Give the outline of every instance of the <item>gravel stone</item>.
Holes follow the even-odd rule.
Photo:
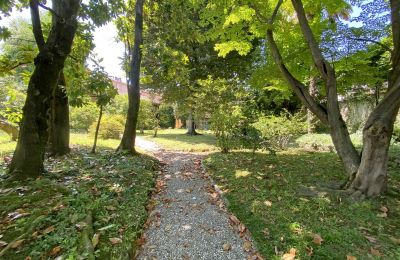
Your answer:
[[[156,154],[165,165],[160,178],[167,183],[164,190],[154,196],[157,203],[150,215],[150,224],[144,234],[146,241],[142,247],[137,258],[143,260],[160,259],[246,259],[252,255],[243,248],[244,241],[231,225],[229,219],[229,214],[213,202],[208,191],[212,183],[210,179],[206,177],[200,163],[202,155],[190,153],[167,152],[163,151]]]

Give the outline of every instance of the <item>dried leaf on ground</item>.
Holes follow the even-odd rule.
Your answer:
[[[55,227],[54,226],[50,226],[48,227],[44,230],[41,232],[44,234],[48,234],[54,231],[55,229]]]
[[[100,235],[100,233],[96,233],[95,235],[94,233],[92,240],[92,244],[93,248],[96,248],[97,244],[98,246]]]
[[[251,251],[252,247],[252,245],[249,241],[245,241],[247,242],[244,242],[243,247],[246,252],[247,252]]]
[[[51,250],[51,251],[49,255],[55,257],[53,256],[57,256],[62,250],[61,246],[57,246],[55,247]]]
[[[10,245],[10,248],[15,249],[21,246],[22,244],[25,240],[26,239],[20,239],[22,240],[18,240],[14,242]]]
[[[351,255],[347,255],[346,260],[357,260],[357,258]]]
[[[224,251],[228,251],[231,250],[231,245],[229,243],[225,243],[224,245],[223,243],[223,249]]]
[[[321,245],[323,241],[323,240],[321,236],[322,235],[316,234],[314,234],[313,237],[313,243],[319,245]]]
[[[115,237],[113,238],[109,238],[109,242],[110,241],[112,245],[114,245],[122,243],[122,239],[120,238]]]
[[[288,253],[286,253],[282,256],[282,260],[294,260],[296,256],[296,250],[295,248],[291,248]]]
[[[372,243],[376,243],[377,241],[378,240],[374,237],[365,235],[365,237],[368,241]]]
[[[0,247],[4,247],[4,246],[8,245],[8,243],[4,241],[0,241]]]
[[[370,253],[375,256],[383,256],[383,255],[379,250],[372,247],[370,249]]]

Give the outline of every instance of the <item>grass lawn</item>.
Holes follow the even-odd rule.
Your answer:
[[[60,255],[65,259],[73,259],[93,253],[99,259],[131,259],[137,247],[135,241],[141,233],[147,217],[146,209],[151,191],[153,190],[158,164],[154,159],[146,155],[132,157],[123,153],[117,153],[106,148],[114,149],[118,144],[119,140],[100,140],[98,153],[95,155],[88,153],[92,140],[85,135],[73,134],[71,139],[74,147],[69,155],[53,159],[46,160],[45,165],[47,173],[39,179],[26,182],[0,183],[0,259],[53,259]],[[1,137],[0,151],[5,155],[13,151],[15,144]],[[5,175],[6,166],[0,163],[0,175]],[[92,245],[93,240],[95,245],[94,249],[85,245]],[[1,251],[9,247],[5,252]]]
[[[196,152],[214,151],[219,149],[216,145],[216,138],[211,134],[207,132],[202,131],[198,131],[201,135],[192,136],[186,135],[186,129],[166,129],[158,131],[158,136],[153,138],[153,131],[145,131],[145,135],[139,135],[150,141],[154,142],[164,149],[169,150],[175,151]]]
[[[299,150],[295,150],[279,153],[275,156],[262,153],[258,153],[253,157],[251,153],[237,152],[226,154],[216,153],[209,155],[205,162],[206,167],[225,195],[229,203],[229,208],[249,229],[253,235],[260,252],[268,259],[278,259],[292,248],[296,249],[298,259],[344,259],[348,256],[354,256],[360,259],[376,258],[387,259],[400,259],[400,179],[398,161],[400,157],[400,146],[391,153],[389,191],[387,195],[374,199],[356,202],[330,195],[321,197],[306,197],[300,193],[302,185],[309,187],[332,181],[343,181],[342,166],[336,155],[332,153],[310,153]]]

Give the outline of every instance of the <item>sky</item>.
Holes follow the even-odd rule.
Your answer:
[[[96,29],[94,33],[94,42],[96,46],[94,51],[98,58],[102,58],[103,60],[101,64],[105,69],[107,73],[111,76],[118,77],[125,81],[126,76],[121,68],[120,64],[121,60],[118,58],[123,56],[124,48],[123,43],[117,43],[115,39],[117,34],[116,29],[113,23],[109,23],[102,27]],[[30,19],[30,13],[28,9],[21,12],[15,10],[10,16],[0,20],[0,26],[9,24],[12,20],[18,17],[22,17],[26,19]]]

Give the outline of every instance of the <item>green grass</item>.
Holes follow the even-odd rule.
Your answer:
[[[185,134],[187,130],[183,129],[167,129],[158,131],[158,136],[153,138],[153,131],[145,131],[145,135],[141,135],[146,139],[154,142],[164,149],[174,151],[197,152],[202,152],[219,150],[216,144],[216,138],[211,134],[207,132],[198,131],[202,135],[190,136]]]
[[[333,147],[333,143],[330,135],[328,134],[307,134],[300,136],[296,141],[296,143],[300,145],[302,147],[314,147],[319,149],[324,150],[324,148]],[[361,134],[355,133],[351,135],[351,139],[356,147],[361,147],[362,145],[362,138]]]
[[[153,158],[143,155],[133,157],[122,153],[102,149],[95,155],[89,154],[87,149],[80,147],[75,147],[69,155],[54,159],[46,160],[45,165],[47,172],[44,176],[34,181],[10,183],[2,183],[0,187],[0,214],[1,218],[0,227],[1,240],[10,243],[22,234],[27,233],[21,245],[15,249],[11,249],[0,259],[24,259],[29,256],[33,259],[53,259],[60,254],[65,259],[76,259],[83,253],[82,246],[82,232],[79,228],[91,212],[93,219],[93,227],[94,233],[100,234],[100,241],[95,250],[95,255],[100,259],[120,259],[131,258],[135,248],[135,241],[141,233],[147,217],[146,207],[149,200],[149,194],[153,190],[155,179],[155,173],[158,169],[158,164]],[[29,215],[13,220],[8,217],[12,212],[29,213]],[[122,238],[122,243],[113,246],[108,238]],[[62,248],[59,253],[53,254],[56,247]],[[4,175],[5,168],[0,163],[0,169]],[[28,231],[33,222],[33,230]],[[89,234],[90,241],[93,234]]]
[[[16,146],[16,142],[11,140],[9,136],[5,132],[0,131],[0,161],[2,161],[3,156],[7,155],[12,154]],[[93,137],[87,134],[81,133],[70,133],[70,142],[72,147],[77,146],[84,147],[88,148],[93,146],[93,141],[94,143]],[[98,139],[97,147],[100,149],[116,149],[120,142],[120,140],[112,139],[105,140],[103,139]]]
[[[343,181],[343,170],[340,162],[334,153],[310,153],[299,150],[295,150],[279,153],[275,156],[262,153],[256,153],[253,158],[252,153],[238,152],[227,154],[215,153],[210,155],[205,162],[206,167],[225,195],[229,203],[229,210],[237,216],[250,230],[261,253],[268,259],[278,259],[292,248],[296,248],[298,259],[308,259],[312,247],[312,259],[346,259],[347,255],[355,256],[359,259],[379,258],[371,254],[371,247],[384,254],[381,259],[400,259],[400,246],[392,239],[400,239],[400,177],[398,173],[398,158],[400,158],[400,147],[392,149],[389,171],[390,178],[389,182],[390,192],[385,196],[360,202],[354,202],[347,199],[341,199],[337,196],[311,197],[304,197],[300,191],[302,186],[319,186],[323,183]],[[383,205],[389,208],[388,216],[384,218],[378,216]],[[313,243],[313,234],[320,234],[323,240],[321,245]],[[377,243],[370,243],[366,237],[376,238]]]

